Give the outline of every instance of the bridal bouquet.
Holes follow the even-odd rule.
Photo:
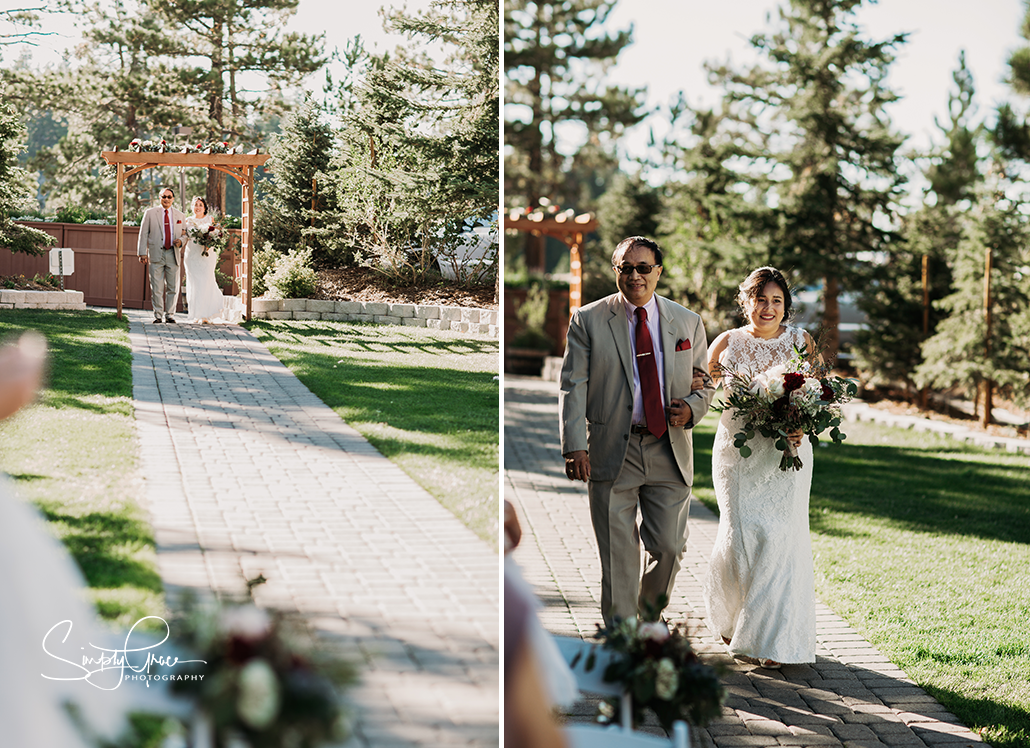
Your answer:
[[[829,428],[832,442],[840,444],[847,436],[840,430],[841,416],[840,406],[858,393],[855,383],[840,377],[828,375],[826,366],[811,359],[803,349],[795,349],[795,354],[789,361],[758,374],[724,371],[731,381],[723,404],[713,407],[718,413],[730,407],[736,410],[738,421],[743,423],[742,430],[734,435],[734,445],[745,459],[753,453],[747,442],[757,434],[774,439],[776,448],[783,452],[779,467],[783,470],[800,470],[802,461],[788,439],[789,432],[804,432],[813,444],[818,443],[818,435]]]
[[[250,605],[204,604],[188,598],[183,614],[174,623],[180,646],[200,656],[190,668],[181,667],[179,672],[204,678],[184,678],[171,683],[173,691],[194,701],[202,716],[200,722],[214,738],[208,745],[238,745],[253,748],[312,747],[342,743],[351,733],[350,717],[341,693],[355,682],[357,673],[353,665],[317,643],[300,621]]]
[[[227,236],[222,224],[214,220],[208,226],[201,226],[195,223],[192,218],[187,220],[187,235],[194,241],[203,247],[201,254],[208,257],[209,250],[216,249],[219,257],[226,244]]]
[[[608,628],[600,628],[596,638],[601,640],[601,647],[619,654],[607,667],[603,675],[604,681],[620,683],[632,697],[634,726],[643,721],[645,708],[653,711],[663,728],[671,733],[673,722],[684,720],[696,726],[703,726],[719,716],[726,693],[715,668],[703,662],[693,650],[683,626],[670,627],[663,621],[643,622],[634,617],[617,621]],[[610,721],[617,712],[616,701],[604,701],[600,706],[599,722]],[[591,653],[583,667],[588,671],[593,670],[595,657]]]

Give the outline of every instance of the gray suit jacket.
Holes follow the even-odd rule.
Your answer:
[[[628,446],[633,406],[633,358],[629,324],[622,295],[617,293],[577,310],[570,323],[559,392],[561,450],[563,454],[579,450],[588,450],[592,480],[614,481],[621,470]],[[660,330],[664,361],[665,405],[675,398],[684,400],[691,408],[694,426],[705,416],[715,394],[715,386],[707,371],[707,339],[700,316],[665,298],[656,296],[660,317]],[[669,436],[675,458],[686,485],[692,485],[693,465],[692,435],[689,428],[669,428]],[[694,369],[705,372],[705,389],[691,393]]]
[[[147,209],[144,213],[140,228],[138,242],[138,256],[148,256],[152,261],[154,257],[150,251],[159,252],[163,249],[164,239],[163,208],[156,206]],[[170,212],[170,218],[173,242],[176,238],[181,238],[185,231],[185,215],[173,207]],[[178,258],[179,252],[175,252],[175,263],[179,262]]]

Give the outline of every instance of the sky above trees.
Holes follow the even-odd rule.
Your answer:
[[[927,148],[933,138],[941,139],[934,126],[934,115],[945,119],[947,96],[961,48],[966,50],[967,65],[973,72],[980,115],[987,115],[996,104],[1012,96],[1003,81],[1008,54],[1020,44],[1019,30],[1024,11],[1021,0],[982,0],[973,6],[965,0],[882,0],[877,4],[863,6],[856,18],[870,39],[886,39],[898,33],[910,32],[909,42],[900,49],[888,82],[904,99],[888,108],[896,127],[911,137],[905,145]],[[629,86],[648,85],[650,106],[666,105],[677,91],[685,89],[689,103],[713,105],[719,100],[720,91],[708,85],[703,62],[723,63],[730,57],[735,67],[756,59],[747,42],[751,36],[768,28],[766,16],[781,4],[775,0],[734,0],[725,3],[706,0],[622,0],[609,18],[609,28],[619,29],[634,25],[633,44],[626,48],[607,79],[612,83]],[[623,144],[635,156],[642,155],[650,125],[660,132],[661,117],[652,117],[631,133]]]

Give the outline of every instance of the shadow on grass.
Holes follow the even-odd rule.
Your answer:
[[[972,454],[957,446],[944,460],[937,449],[932,455],[909,448],[845,444],[818,450],[811,494],[812,530],[826,535],[841,534],[823,518],[822,510],[887,518],[899,528],[919,532],[961,535],[1008,542],[1030,543],[1030,481],[1027,477],[1027,466],[986,461],[980,453]]]
[[[81,515],[69,514],[41,503],[39,507],[47,521],[55,524],[62,535],[61,540],[80,568],[89,586],[95,588],[115,588],[130,587],[161,593],[163,589],[160,577],[154,568],[131,558],[124,550],[154,545],[149,528],[144,522],[110,513],[92,512]]]
[[[923,688],[953,713],[963,715],[973,731],[980,732],[982,737],[994,748],[1024,748],[1030,744],[1030,713],[1025,709],[1009,705],[987,698],[970,698],[949,690],[927,685]],[[918,725],[913,725],[913,730],[917,729]]]
[[[901,529],[930,534],[951,534],[1007,542],[1030,543],[1030,482],[1026,465],[1011,461],[1011,454],[997,453],[1005,458],[990,462],[990,455],[963,444],[929,448],[925,452],[910,447],[853,444],[832,445],[823,440],[815,453],[815,466],[811,494],[811,530],[830,537],[852,537],[856,533],[836,525],[833,512],[885,518]],[[711,488],[711,457],[716,421],[705,420],[694,432],[694,488]],[[716,513],[718,508],[705,501]]]
[[[488,372],[401,365],[321,354],[299,353],[290,358],[299,379],[321,399],[350,423],[383,423],[400,430],[428,434],[448,435],[464,446],[458,448],[436,447],[389,437],[381,438],[394,443],[389,447],[394,453],[435,451],[445,457],[462,460],[466,449],[474,449],[485,443],[496,445],[498,436],[499,421],[498,387]]]
[[[10,310],[0,320],[0,339],[12,338],[27,330],[37,330],[46,337],[49,349],[46,401],[51,405],[60,408],[79,408],[102,413],[111,411],[111,407],[82,399],[91,396],[130,398],[132,393],[131,352],[126,336],[127,320],[118,321],[112,313]],[[125,405],[113,409],[120,412],[125,409]]]

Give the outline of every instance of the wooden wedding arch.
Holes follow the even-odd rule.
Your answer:
[[[596,230],[598,223],[593,214],[588,213],[577,215],[571,208],[561,212],[554,205],[550,207],[530,210],[519,208],[509,210],[504,219],[504,230],[513,230],[539,236],[550,236],[563,242],[570,249],[570,268],[572,276],[569,298],[570,315],[582,305],[582,262],[581,251],[586,235]]]
[[[270,154],[163,153],[159,152],[106,151],[101,154],[109,165],[115,165],[117,169],[116,258],[116,302],[118,319],[122,319],[123,281],[123,236],[122,225],[123,213],[124,178],[157,166],[198,167],[214,168],[231,176],[240,183],[242,190],[242,245],[241,249],[242,269],[239,283],[244,307],[245,319],[250,320],[252,313],[252,286],[250,269],[252,261],[252,236],[254,213],[254,168],[265,164],[271,158]]]

